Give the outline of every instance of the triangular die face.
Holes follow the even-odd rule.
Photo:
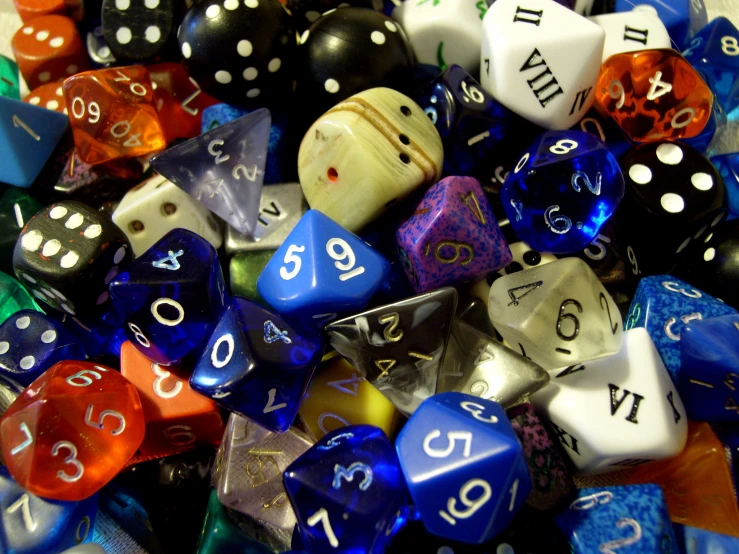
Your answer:
[[[152,167],[158,172],[197,199],[241,233],[251,235],[256,228],[270,132],[271,116],[269,110],[262,108],[165,151],[151,160]]]

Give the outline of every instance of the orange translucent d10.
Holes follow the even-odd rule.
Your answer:
[[[155,108],[152,84],[147,70],[139,65],[80,73],[65,80],[63,89],[78,156],[85,163],[93,165],[119,158],[139,156],[160,151],[166,147],[165,136]]]
[[[0,440],[3,457],[12,476],[21,486],[36,495],[57,500],[78,501],[91,496],[114,478],[136,451],[144,438],[145,425],[142,407],[135,387],[117,371],[103,366],[81,361],[63,361],[56,364],[25,389],[0,419]]]
[[[713,95],[704,81],[688,62],[673,49],[656,49],[618,54],[610,57],[603,63],[595,90],[595,99],[598,107],[612,118],[632,140],[640,142],[670,139],[676,140],[694,137],[702,131],[710,118],[713,99]]]

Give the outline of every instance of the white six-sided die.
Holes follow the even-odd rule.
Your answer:
[[[660,49],[671,48],[671,41],[666,28],[658,16],[655,8],[648,5],[641,5],[628,12],[613,13],[595,16],[588,18],[604,29],[605,33],[605,42],[602,59],[604,61],[614,54],[647,49]]]

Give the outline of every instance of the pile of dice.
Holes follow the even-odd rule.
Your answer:
[[[725,16],[710,21],[700,0],[393,0],[13,0],[23,23],[11,40],[15,61],[0,56],[0,523],[0,553],[173,553],[520,554],[739,553],[739,512],[734,479],[739,478],[739,157],[721,140],[739,114],[739,29]]]

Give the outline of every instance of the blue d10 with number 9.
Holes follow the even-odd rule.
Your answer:
[[[524,503],[533,487],[521,445],[502,407],[495,402],[456,392],[445,392],[426,399],[414,413],[401,431],[396,442],[396,448],[411,496],[425,526],[433,534],[461,542],[478,544],[489,540],[504,530]]]
[[[363,309],[391,271],[389,262],[359,238],[317,210],[308,210],[276,252],[259,277],[257,283],[258,292],[275,310],[285,317],[306,320],[313,320],[320,325],[342,314],[358,311]]]

